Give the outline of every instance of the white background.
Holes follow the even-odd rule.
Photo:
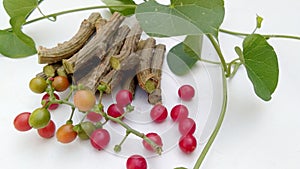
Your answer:
[[[299,95],[300,78],[298,74],[300,70],[300,41],[281,39],[272,39],[268,42],[274,47],[279,59],[280,74],[278,86],[271,101],[265,102],[256,97],[243,67],[241,68],[233,79],[229,80],[228,86],[229,92],[229,104],[223,125],[211,149],[208,154],[202,167],[204,169],[300,169],[300,111],[298,110],[300,102]],[[63,146],[57,143],[55,139],[45,141],[38,138],[35,132],[25,133],[19,133],[13,127],[12,123],[15,116],[22,111],[30,111],[38,105],[39,99],[31,93],[27,86],[29,81],[35,73],[40,71],[42,66],[37,64],[36,56],[13,60],[0,56],[1,81],[0,86],[0,104],[0,129],[2,137],[0,143],[0,168],[14,169],[21,168],[61,168],[65,167],[72,168],[125,168],[124,163],[125,159],[106,153],[105,155],[85,148],[87,145],[78,141],[71,146]],[[262,33],[300,35],[300,0],[277,1],[267,0],[225,0],[225,20],[220,28],[251,33],[255,25],[256,13],[264,18],[262,28],[257,32]],[[82,19],[86,17],[91,11],[62,17],[55,24],[45,20],[25,27],[26,33],[33,37],[38,45],[52,46],[67,39],[73,35]],[[53,12],[85,6],[98,5],[99,0],[68,0],[62,1],[45,1],[41,7],[44,11]],[[190,156],[180,156],[180,161],[162,157],[148,159],[150,169],[179,167],[181,165],[191,167],[195,160],[197,153]],[[228,35],[220,34],[221,47],[228,61],[235,57],[233,47],[237,45],[241,46],[241,39]],[[0,9],[0,30],[8,27],[8,18],[4,11],[1,2]],[[55,31],[64,33],[56,35]],[[198,153],[203,145],[199,145]],[[66,25],[58,27],[62,23]]]

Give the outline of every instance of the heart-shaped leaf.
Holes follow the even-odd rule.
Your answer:
[[[38,0],[28,0],[24,1],[14,0],[4,0],[3,3],[4,7],[6,11],[10,17],[10,24],[13,28],[10,30],[0,30],[0,42],[1,44],[0,49],[0,53],[5,56],[12,58],[19,58],[29,56],[34,54],[37,52],[36,50],[34,41],[27,35],[22,32],[22,25],[24,24],[27,17],[38,5]]]
[[[24,18],[28,17],[26,16],[31,13],[38,5],[38,0],[21,0],[23,1],[17,0],[3,0],[3,4],[6,11],[11,18],[18,16],[23,16]]]
[[[223,0],[209,0],[211,1],[203,0],[172,0],[169,6],[160,4],[153,0],[151,0],[141,4],[137,6],[135,13],[136,13],[136,17],[144,31],[148,34],[152,36],[164,37],[173,36],[188,35],[211,34],[217,39],[218,35],[218,30],[224,18],[224,4]]]
[[[243,51],[244,63],[248,76],[252,83],[256,94],[262,99],[266,101],[270,100],[272,95],[276,88],[278,83],[279,70],[277,56],[272,46],[268,44],[268,43],[264,37],[258,34],[253,34],[246,37],[243,42]]]
[[[185,52],[189,54],[191,49],[193,52],[191,54],[192,57],[195,54],[200,58],[202,50],[203,36],[204,35],[190,35],[186,36],[186,37],[183,42],[184,44],[184,48]]]
[[[114,6],[131,5],[136,5],[136,3],[132,0],[102,0],[106,5],[110,6]],[[114,8],[109,8],[112,13],[117,12],[118,12],[125,16],[131,15],[135,13],[135,8],[121,7],[112,7]]]
[[[194,65],[199,59],[197,54],[192,50],[190,49],[188,54],[185,50],[185,48],[188,48],[188,46],[185,46],[183,42],[181,42],[175,46],[168,52],[167,57],[167,63],[170,69],[174,74],[179,75],[183,75],[189,72]]]
[[[37,52],[36,50],[34,41],[28,36],[21,31],[21,27],[25,21],[25,18],[21,16],[17,17],[18,16],[10,18],[10,22],[12,26],[12,30],[0,30],[0,45],[1,43],[0,49],[0,53],[4,55],[5,56],[12,58],[19,58],[29,56],[34,54]]]
[[[36,53],[36,51],[35,47],[33,47],[31,43],[35,44],[34,43],[32,40],[30,44],[28,44],[28,39],[32,39],[24,34],[22,35],[24,36],[19,37],[16,33],[12,31],[8,31],[0,30],[0,53],[5,56],[12,58],[19,58],[23,57],[30,56]],[[25,41],[24,39],[25,36]]]

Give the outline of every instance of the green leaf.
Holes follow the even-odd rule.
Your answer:
[[[198,55],[191,49],[188,49],[189,52],[187,53],[185,49],[189,48],[190,47],[183,44],[185,43],[182,42],[178,44],[171,49],[170,50],[167,55],[167,63],[170,69],[174,74],[179,75],[183,75],[189,72],[190,70],[195,64],[199,59]]]
[[[279,70],[277,56],[272,46],[268,44],[268,43],[264,37],[258,34],[253,34],[248,36],[244,39],[243,46],[244,65],[245,65],[248,76],[252,83],[256,94],[262,99],[266,101],[270,100],[272,95],[276,88],[278,83]]]
[[[190,53],[190,50],[194,51],[190,54],[193,55],[195,53],[200,58],[202,50],[203,36],[204,35],[189,35],[184,39],[183,44],[184,42],[184,49],[186,53]]]
[[[184,167],[175,167],[177,168],[173,168],[176,169],[188,169]]]
[[[38,0],[7,0],[3,0],[3,4],[6,11],[11,18],[18,16],[23,16],[24,18],[28,17],[26,16],[31,13],[38,5]]]
[[[21,16],[15,16],[17,17],[13,17],[10,19],[10,23],[12,26],[12,30],[0,30],[0,43],[2,44],[0,47],[0,53],[4,55],[5,56],[12,58],[19,58],[28,56],[32,55],[36,53],[36,50],[34,41],[28,36],[21,31],[21,28],[25,21],[25,18]]]
[[[0,53],[5,56],[12,58],[19,58],[33,55],[37,52],[36,50],[34,41],[27,35],[22,32],[22,27],[27,17],[38,5],[38,0],[26,0],[22,1],[16,0],[4,0],[3,3],[4,7],[6,11],[10,17],[10,24],[13,28],[10,30],[0,30],[0,42],[1,44],[0,49]]]
[[[23,57],[30,56],[36,53],[36,49],[30,44],[27,43],[27,38],[30,39],[29,37],[26,36],[25,40],[19,37],[16,33],[12,31],[8,31],[0,30],[0,53],[5,56],[12,58],[19,58]],[[32,43],[34,43],[33,40]]]
[[[136,3],[132,0],[102,0],[106,5],[110,6],[114,6],[131,5],[136,5]],[[110,8],[111,13],[118,12],[125,16],[131,15],[135,13],[135,8],[121,7],[113,7],[115,8]]]
[[[160,4],[153,0],[151,0],[141,4],[137,6],[135,13],[136,13],[136,17],[144,31],[149,35],[153,36],[164,37],[172,36],[189,35],[212,34],[217,40],[218,34],[218,30],[224,18],[224,1],[222,0],[171,0],[171,5],[168,6]]]

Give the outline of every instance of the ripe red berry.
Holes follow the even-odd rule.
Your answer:
[[[161,104],[157,104],[151,109],[150,114],[151,118],[154,122],[159,123],[163,122],[167,117],[168,115],[167,108]]]
[[[130,156],[127,160],[126,165],[126,169],[147,169],[147,163],[144,157],[140,155],[134,155]]]
[[[110,135],[108,131],[104,129],[101,128],[99,129],[94,130],[90,137],[90,142],[93,147],[98,150],[99,150],[99,151],[104,149],[108,144],[110,140]]]
[[[193,135],[189,134],[188,135],[182,136],[179,141],[179,147],[181,151],[187,154],[190,154],[191,153],[196,149],[197,145],[197,141],[195,137]]]
[[[29,112],[23,112],[16,116],[13,122],[15,128],[19,131],[27,131],[31,129],[32,128],[29,123],[29,118],[31,113]]]
[[[117,104],[112,104],[108,107],[107,112],[107,113],[110,117],[111,116],[115,118],[119,117],[124,113],[124,109],[119,107]]]
[[[196,128],[196,124],[194,120],[190,118],[186,118],[186,119],[181,120],[178,125],[178,128],[182,136],[183,135],[192,134],[194,133]]]
[[[147,136],[145,137],[147,137],[159,146],[162,146],[163,145],[161,137],[156,133],[149,133],[145,135]],[[143,143],[142,141],[144,147],[148,150],[151,151],[155,151],[149,143],[144,140],[143,139]]]
[[[50,138],[54,136],[55,135],[55,131],[56,127],[54,122],[53,122],[51,119],[49,123],[46,127],[42,128],[41,128],[37,130],[39,135],[44,138]]]
[[[123,90],[118,91],[117,95],[116,96],[116,101],[118,106],[122,108],[130,104],[131,104],[133,97],[132,93],[128,90],[123,89]]]
[[[44,105],[48,103],[49,101],[49,97],[50,97],[48,93],[46,93],[42,98],[42,105]],[[54,110],[58,108],[59,104],[55,103],[51,104],[50,103],[50,107],[49,105],[48,110]],[[59,96],[55,93],[54,94],[55,98],[59,100]]]
[[[178,94],[181,99],[185,101],[189,101],[190,100],[194,97],[195,93],[195,92],[194,88],[190,85],[182,85],[178,90]]]
[[[179,105],[174,106],[171,110],[170,115],[173,121],[177,121],[177,122],[182,120],[188,117],[189,113],[188,108],[184,105],[179,104]]]

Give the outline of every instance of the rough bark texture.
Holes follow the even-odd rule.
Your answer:
[[[125,17],[118,13],[114,13],[110,19],[96,35],[91,39],[89,43],[82,48],[78,53],[76,61],[75,66],[73,77],[74,82],[77,84],[81,83],[81,78],[82,78],[88,74],[89,74],[91,70],[92,70],[100,64],[105,55],[106,55],[109,41],[116,32],[121,24],[125,18]]]
[[[83,47],[82,46],[87,42],[87,41],[90,37],[95,31],[95,24],[97,20],[101,17],[100,13],[93,13],[88,17],[90,18],[86,19],[82,22],[80,27],[78,31],[70,40],[56,46],[57,47],[51,48],[47,48],[40,46],[38,49],[38,60],[40,64],[48,63],[48,64],[57,62],[70,57]]]
[[[120,65],[119,69],[113,69],[104,77],[100,80],[100,84],[105,85],[107,86],[107,90],[104,92],[108,93],[112,93],[111,92],[116,86],[120,84],[124,76],[124,72],[131,70],[135,70],[140,61],[139,58],[140,58],[138,54],[134,53],[133,53],[130,55],[120,63],[121,67]]]
[[[155,46],[155,48],[151,64],[151,72],[153,75],[154,76],[150,79],[154,82],[156,87],[154,91],[153,91],[148,95],[148,99],[149,103],[154,104],[160,103],[162,102],[161,89],[161,84],[162,66],[164,61],[166,49],[166,46],[162,44],[159,44]]]
[[[86,75],[78,82],[85,86],[90,88],[92,91],[96,92],[98,86],[102,77],[104,77],[111,68],[110,63],[110,58],[113,56],[118,54],[119,53],[122,46],[126,37],[130,30],[128,26],[124,25],[125,26],[120,27],[118,31],[114,37],[114,39],[110,46],[106,55],[99,65],[98,65],[92,70],[91,70],[89,74]]]
[[[106,93],[109,94],[118,86],[124,89],[130,90],[134,96],[138,84],[148,95],[148,102],[152,104],[162,103],[161,89],[162,67],[165,57],[166,47],[162,44],[156,45],[155,39],[149,38],[141,41],[142,28],[137,24],[133,25],[130,30],[129,26],[122,24],[125,17],[120,14],[115,12],[109,20],[103,19],[99,13],[92,13],[89,18],[83,21],[79,30],[73,38],[62,44],[50,49],[40,47],[39,56],[39,62],[48,64],[44,67],[44,71],[35,76],[46,78],[58,75],[66,76],[71,79],[75,85],[82,85],[96,93],[99,85],[107,85]]]
[[[120,52],[120,54],[116,55],[111,58],[111,64],[114,69],[118,69],[119,65],[120,67],[120,62],[126,58],[131,54],[137,50],[138,44],[141,37],[142,31],[141,26],[140,28],[139,24],[135,24],[132,28],[128,35]]]
[[[138,82],[140,87],[148,93],[151,93],[155,88],[154,84],[149,83],[149,81],[147,81],[153,77],[153,75],[151,72],[151,62],[153,54],[153,50],[155,46],[156,41],[152,38],[149,38],[144,41],[144,42],[142,41],[140,45],[140,46],[144,46],[139,48],[141,48],[141,56],[139,65],[137,71],[137,76]]]
[[[76,53],[71,57],[67,59],[63,59],[62,62],[67,73],[69,74],[73,74],[74,72],[76,60],[77,60],[78,52]],[[97,33],[101,32],[101,31],[106,23],[107,23],[107,20],[103,18],[98,18],[95,24],[95,26],[97,31],[96,31]],[[92,36],[88,40],[93,39],[93,36]],[[87,43],[88,44],[90,41],[87,42]]]

